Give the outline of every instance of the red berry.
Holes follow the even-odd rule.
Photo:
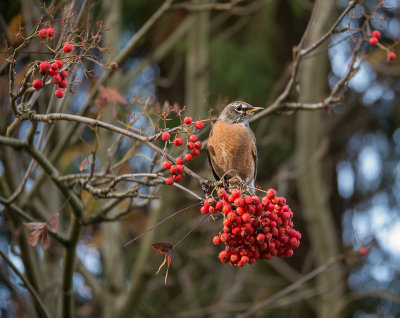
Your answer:
[[[241,191],[238,189],[234,189],[231,194],[235,199],[240,197],[241,195]]]
[[[198,129],[202,129],[204,127],[204,123],[201,121],[196,121],[195,123],[195,127]]]
[[[251,221],[251,215],[248,213],[244,213],[242,216],[242,220],[247,223]]]
[[[193,142],[189,142],[187,145],[187,147],[189,150],[193,150],[195,148],[195,144]]]
[[[234,205],[235,205],[239,207],[243,206],[244,204],[244,200],[241,198],[237,198],[236,200],[235,198]]]
[[[265,235],[261,233],[260,232],[257,236],[256,240],[261,244],[263,244],[265,240]]]
[[[190,125],[192,122],[192,118],[190,117],[186,117],[184,118],[184,122],[186,125]]]
[[[228,252],[227,251],[223,251],[219,253],[219,259],[220,259],[222,263],[227,263],[229,261],[230,257]]]
[[[230,258],[230,261],[233,263],[237,263],[239,260],[239,256],[235,254],[232,254]]]
[[[112,70],[113,69],[114,70],[118,68],[118,63],[116,62],[111,62],[110,66]]]
[[[170,169],[172,165],[173,164],[169,161],[165,161],[163,164],[163,167],[166,169]]]
[[[64,95],[63,91],[61,90],[56,90],[55,92],[55,96],[58,98],[62,98]]]
[[[177,173],[178,171],[178,169],[176,165],[171,165],[170,169],[170,173],[173,174]]]
[[[198,156],[200,153],[201,152],[197,149],[193,149],[191,153],[193,157],[194,156]]]
[[[50,64],[46,61],[45,61],[41,63],[40,64],[40,73],[43,75],[47,74],[46,73],[50,68]]]
[[[60,75],[56,74],[58,75],[54,75],[52,78],[52,83],[56,84],[60,83],[62,79]]]
[[[249,257],[247,256],[242,256],[240,261],[244,264],[249,262]]]
[[[381,35],[381,34],[378,30],[374,30],[372,33],[372,36],[375,38],[380,39]]]
[[[253,204],[254,204],[258,205],[260,202],[260,198],[258,196],[254,195],[252,198]]]
[[[245,212],[245,210],[241,207],[237,207],[236,212],[238,215],[242,216]]]
[[[49,37],[53,37],[55,34],[55,32],[53,28],[48,28],[47,31],[47,36]]]
[[[61,82],[58,83],[58,87],[62,89],[63,88],[67,87],[68,84],[66,80],[64,79],[62,79]]]
[[[53,70],[51,67],[47,73],[51,76],[57,75],[58,74],[58,70]]]
[[[227,219],[232,220],[230,221],[234,221],[236,218],[236,213],[234,212],[229,212],[227,215]]]
[[[55,63],[57,63],[58,67],[58,69],[61,69],[63,66],[63,62],[60,60],[56,60]]]
[[[68,76],[68,72],[64,70],[60,72],[59,75],[60,75],[62,79],[66,79]]]
[[[226,195],[226,190],[223,188],[222,188],[218,190],[217,193],[218,197],[221,198],[225,197]]]
[[[285,257],[291,257],[293,254],[293,249],[287,249],[285,252]]]
[[[175,138],[174,142],[175,146],[180,146],[184,143],[183,142],[182,138]]]
[[[168,132],[164,132],[161,136],[161,139],[165,141],[169,140],[171,137],[171,136]]]
[[[58,67],[58,63],[54,62],[56,63],[52,63],[51,65],[51,69],[54,70],[58,70],[59,66]]]
[[[170,139],[170,134],[168,132],[164,132],[162,135],[162,140],[167,141]]]
[[[359,250],[359,255],[364,256],[368,253],[368,249],[365,247],[361,247]]]
[[[388,58],[388,60],[394,60],[396,58],[396,54],[393,52],[389,52],[387,56]]]
[[[177,157],[176,160],[176,164],[179,165],[183,165],[184,163],[183,159],[181,157]]]
[[[222,242],[224,242],[228,241],[229,238],[229,234],[225,233],[222,233],[220,237]]]
[[[378,42],[378,38],[374,37],[371,37],[369,40],[370,45],[376,46],[377,45],[379,41]]]
[[[176,175],[173,175],[173,181],[178,182],[182,179],[182,175],[180,174]]]
[[[69,43],[67,44],[65,44],[63,48],[63,50],[65,53],[69,53],[73,51],[73,45]]]
[[[188,153],[188,154],[185,155],[185,161],[187,161],[188,162],[193,160],[193,156],[192,155]]]
[[[178,166],[177,164],[177,171],[178,173],[182,173],[184,170],[184,166],[179,164]]]
[[[229,204],[225,204],[223,208],[222,207],[222,212],[225,212],[223,213],[228,214],[230,212],[231,212],[232,209],[230,205]]]
[[[224,205],[222,201],[218,201],[216,204],[215,208],[218,210],[222,210],[222,209]]]
[[[172,185],[174,182],[172,178],[167,178],[165,182],[166,182],[167,185]]]
[[[41,29],[39,32],[39,34],[40,38],[44,39],[45,38],[48,36],[48,30],[46,29]]]
[[[200,149],[202,145],[201,142],[202,141],[196,141],[195,143],[195,147],[196,149]]]
[[[244,202],[249,205],[250,203],[251,205],[253,201],[251,196],[247,195],[244,197]]]
[[[34,80],[32,84],[33,88],[37,89],[37,90],[41,88],[42,86],[43,88],[43,84],[42,80],[38,79]]]
[[[197,141],[198,137],[197,136],[193,134],[194,135],[191,135],[189,139],[191,143],[192,141],[193,143]]]
[[[213,244],[215,245],[219,245],[221,242],[221,238],[219,236],[215,236],[213,239]]]
[[[209,212],[209,206],[202,206],[200,210],[201,213],[204,214],[208,214]]]
[[[232,229],[232,233],[235,235],[239,235],[241,233],[241,229],[238,227],[236,227]]]
[[[277,190],[275,190],[271,188],[271,190],[270,188],[267,192],[267,198],[270,199],[274,198],[275,197],[277,192],[275,191]]]

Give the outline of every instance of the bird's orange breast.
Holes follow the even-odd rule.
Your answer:
[[[221,178],[227,171],[232,169],[237,171],[240,177],[247,182],[251,182],[254,178],[255,168],[254,150],[255,146],[253,136],[249,128],[241,124],[228,124],[222,121],[217,121],[211,131],[207,146],[213,168],[216,174]]]

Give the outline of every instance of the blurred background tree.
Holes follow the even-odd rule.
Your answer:
[[[311,111],[283,107],[274,113],[259,117],[251,124],[257,138],[259,157],[257,185],[264,189],[272,187],[287,198],[295,214],[294,221],[304,238],[291,259],[275,259],[240,268],[221,264],[217,257],[220,249],[211,243],[220,228],[220,221],[202,223],[174,250],[173,261],[166,287],[163,277],[154,275],[162,258],[151,250],[151,243],[162,241],[175,243],[201,221],[198,205],[167,221],[125,249],[124,243],[173,213],[199,202],[176,187],[158,186],[141,188],[141,198],[97,198],[70,180],[67,186],[79,195],[86,217],[96,216],[107,210],[107,217],[77,229],[76,241],[64,249],[73,248],[73,295],[69,295],[64,278],[66,257],[61,243],[53,239],[49,250],[30,246],[17,208],[38,222],[48,221],[53,213],[60,212],[60,233],[66,237],[72,224],[69,200],[37,166],[30,174],[22,193],[11,204],[6,200],[19,188],[32,158],[0,143],[0,251],[0,305],[2,317],[41,317],[45,315],[26,289],[27,282],[35,289],[51,317],[231,317],[237,315],[263,317],[400,317],[399,294],[400,221],[399,216],[400,158],[399,59],[388,62],[386,50],[368,45],[369,34],[360,34],[366,39],[355,59],[359,70],[351,79],[343,101]],[[308,47],[324,35],[349,5],[349,1],[266,0],[188,1],[103,0],[63,1],[6,0],[0,3],[0,32],[2,52],[21,43],[16,37],[21,24],[29,35],[41,17],[48,17],[48,10],[54,5],[55,21],[61,17],[60,12],[76,12],[80,23],[90,31],[99,20],[105,22],[106,30],[102,43],[107,52],[95,51],[103,64],[119,59],[119,68],[114,74],[93,63],[88,63],[97,75],[86,80],[80,70],[76,75],[82,82],[72,87],[76,92],[59,102],[43,91],[35,105],[40,113],[53,112],[80,113],[88,99],[86,115],[111,123],[126,122],[135,114],[133,128],[155,135],[151,120],[157,120],[156,112],[170,104],[186,105],[185,115],[206,119],[211,108],[215,117],[229,101],[244,100],[256,106],[270,106],[285,89],[296,60],[295,46],[301,43]],[[72,122],[58,122],[54,125],[39,123],[38,132],[50,130],[49,137],[40,148],[62,175],[77,173],[83,160],[90,157],[98,136],[95,170],[100,171],[118,163],[118,174],[157,170],[160,164],[154,150],[101,129],[95,131],[83,125],[68,135]],[[330,34],[323,44],[302,59],[294,84],[285,102],[318,103],[324,100],[346,72],[357,46],[348,32]],[[353,11],[354,19],[347,15],[337,28],[361,28],[367,15],[381,5],[368,26],[381,32],[381,43],[400,56],[395,38],[400,37],[400,7],[398,1],[365,1]],[[14,118],[10,105],[7,53],[0,56],[0,135],[5,136]],[[16,60],[17,80],[22,80],[29,62],[46,59],[39,41],[33,41]],[[93,102],[99,89],[99,77],[102,85],[116,89],[127,102],[99,110]],[[213,179],[203,150],[199,158],[188,165],[205,179]],[[198,194],[202,193],[198,180],[186,176],[181,184]],[[30,126],[26,120],[17,126],[12,136],[24,140]],[[363,245],[368,247],[366,256],[345,253],[349,248],[357,252]],[[167,122],[170,128],[180,124],[175,119]],[[206,140],[209,124],[200,139]],[[16,275],[12,263],[26,281]],[[307,28],[307,38],[301,39]]]

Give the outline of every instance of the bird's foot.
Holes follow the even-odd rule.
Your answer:
[[[227,181],[229,185],[229,189],[230,191],[236,188],[242,191],[249,192],[247,193],[253,194],[254,192],[254,190],[250,187],[248,183],[242,179],[237,175],[228,180]]]

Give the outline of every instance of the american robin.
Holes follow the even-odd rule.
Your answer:
[[[249,185],[254,187],[257,169],[257,163],[258,159],[254,133],[249,126],[249,121],[253,114],[264,108],[260,107],[254,107],[246,102],[236,101],[227,105],[220,114],[210,133],[207,145],[207,150],[209,161],[214,177],[219,181],[223,176],[226,180],[238,176]]]

